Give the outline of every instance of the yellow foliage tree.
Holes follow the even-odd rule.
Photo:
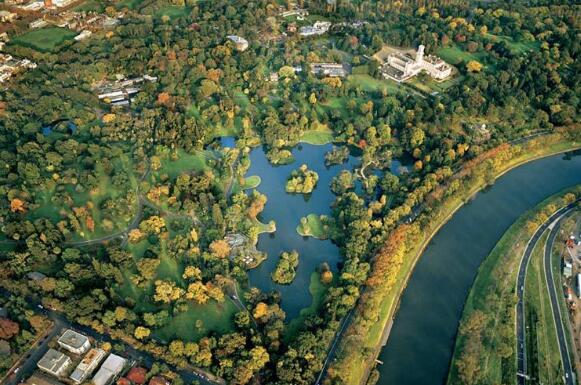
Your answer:
[[[483,66],[481,63],[475,60],[470,60],[466,65],[467,70],[474,73],[479,72],[482,70]]]

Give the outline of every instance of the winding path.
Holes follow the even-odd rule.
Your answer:
[[[573,210],[580,200],[578,200],[558,210],[554,213],[540,226],[537,229],[527,244],[521,261],[517,278],[516,332],[517,340],[517,384],[521,385],[525,385],[527,378],[526,335],[524,300],[525,288],[524,286],[528,264],[535,247],[542,235],[547,229],[551,229],[552,238],[551,247],[556,234],[557,225],[564,216]],[[551,295],[551,302],[554,314],[561,311],[555,309],[555,303],[558,306],[557,298],[555,294],[553,278],[549,267],[545,272],[548,281],[552,284],[553,289],[549,291]],[[566,348],[566,343],[560,344],[561,356],[565,353],[567,362],[569,360]],[[547,269],[547,251],[550,259],[550,248],[545,247],[545,269]],[[573,385],[572,375],[570,375],[566,385]],[[562,323],[559,315],[559,324],[562,330]]]

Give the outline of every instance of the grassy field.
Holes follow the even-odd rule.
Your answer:
[[[114,168],[124,170],[129,177],[129,186],[119,187],[114,184],[111,177],[101,165],[95,165],[95,175],[99,183],[92,190],[78,190],[72,185],[64,185],[64,191],[60,191],[63,186],[49,188],[37,192],[35,197],[38,207],[28,212],[27,217],[31,220],[47,217],[56,222],[61,220],[64,212],[73,214],[73,207],[84,207],[94,222],[94,228],[91,232],[84,220],[81,220],[81,227],[80,231],[71,235],[71,240],[89,240],[98,238],[124,228],[133,218],[136,211],[128,211],[126,215],[112,215],[100,209],[105,201],[125,198],[130,191],[136,191],[138,183],[133,164],[125,155],[114,161]],[[56,197],[66,195],[72,199],[72,204]]]
[[[170,322],[162,328],[153,332],[154,337],[167,342],[178,338],[185,341],[196,341],[212,332],[222,334],[230,332],[234,330],[233,318],[238,309],[231,301],[228,297],[223,304],[212,301],[204,305],[190,304],[188,311],[178,314],[172,318]],[[203,327],[199,328],[195,324],[201,322]]]
[[[256,175],[251,175],[253,176],[246,177],[244,180],[244,184],[240,187],[244,190],[245,189],[252,189],[256,188],[260,185],[261,181],[261,180],[260,176]]]
[[[487,34],[486,37],[491,43],[499,42],[501,41],[506,43],[510,49],[513,54],[522,54],[527,52],[539,50],[540,46],[539,42],[535,41],[528,41],[524,40],[516,41],[511,38],[507,36],[502,36]]]
[[[395,81],[384,79],[375,79],[369,75],[363,74],[354,75],[356,74],[348,76],[347,83],[351,88],[359,87],[366,92],[384,92],[388,94],[396,93],[401,90],[397,83]]]
[[[122,9],[126,8],[131,9],[135,9],[140,6],[143,1],[145,0],[122,0],[114,4],[117,9]]]
[[[418,78],[420,77],[414,77],[408,82],[415,87],[427,93],[438,92],[438,93],[445,92],[454,85],[459,83],[464,77],[456,74],[456,76],[452,75],[453,77],[447,80],[439,82],[430,77],[423,79]]]
[[[437,50],[437,55],[447,62],[451,64],[456,65],[473,60],[478,61],[482,63],[487,57],[487,53],[483,52],[470,53],[470,52],[463,50],[460,46],[455,45],[448,47],[444,47]]]
[[[40,29],[32,30],[22,35],[16,37],[12,39],[12,43],[44,52],[50,52],[54,51],[66,41],[71,39],[78,34],[77,33],[68,29],[56,27],[49,27]]]
[[[92,11],[101,13],[104,9],[104,5],[99,1],[95,0],[89,0],[85,2],[74,8],[73,10],[77,12],[88,12]]]
[[[328,126],[324,125],[319,125],[317,128],[305,131],[300,138],[300,142],[309,144],[318,145],[322,145],[327,144],[332,142],[334,137],[333,132]]]
[[[171,19],[182,17],[186,15],[190,12],[190,8],[189,7],[181,6],[173,6],[169,6],[163,7],[156,11],[155,13],[155,17],[160,18],[164,16],[168,16]]]
[[[547,231],[539,240],[533,252],[528,268],[525,283],[525,302],[527,329],[527,353],[528,373],[539,379],[539,383],[554,384],[560,380],[562,374],[560,355],[549,296],[547,289],[543,264],[545,243],[548,237]]]
[[[166,174],[171,178],[175,178],[176,177],[185,171],[204,171],[209,169],[208,160],[214,158],[214,154],[208,151],[198,151],[192,154],[187,153],[179,149],[177,158],[173,159],[162,159],[160,169],[156,171],[159,175]]]
[[[325,216],[320,216],[312,213],[307,216],[307,222],[304,226],[301,222],[297,227],[296,230],[299,235],[304,236],[311,236],[318,239],[327,239],[328,235],[323,223],[322,220]]]
[[[374,365],[374,356],[380,352],[382,334],[397,309],[398,299],[405,288],[415,264],[432,237],[471,196],[486,186],[485,180],[480,183],[474,184],[468,192],[458,193],[443,201],[434,214],[432,219],[423,229],[423,236],[412,249],[408,251],[396,278],[396,283],[391,291],[385,294],[381,302],[379,318],[373,325],[370,331],[358,345],[361,346],[361,353],[349,363],[348,367],[342,368],[342,372],[350,374],[350,383],[357,385],[364,381],[369,368]],[[581,144],[563,140],[554,143],[550,143],[543,147],[528,151],[525,155],[517,157],[502,165],[498,172],[498,176],[519,165],[535,159],[578,148]]]
[[[330,286],[328,285],[324,285],[320,280],[320,274],[317,272],[312,272],[310,279],[309,291],[312,297],[312,301],[310,306],[301,310],[299,316],[291,321],[286,328],[284,337],[286,341],[292,340],[297,334],[300,329],[304,324],[306,318],[317,313],[324,300],[326,292]]]

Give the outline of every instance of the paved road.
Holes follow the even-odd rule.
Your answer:
[[[52,320],[54,325],[46,337],[41,342],[30,350],[23,363],[19,367],[18,372],[7,377],[2,385],[15,385],[19,384],[29,377],[36,368],[36,364],[41,357],[45,354],[48,349],[48,343],[56,336],[62,333],[64,329],[70,328],[89,336],[98,341],[114,344],[120,344],[124,346],[126,350],[117,353],[132,360],[139,362],[148,367],[152,366],[154,362],[160,362],[163,360],[154,358],[150,353],[136,349],[122,341],[115,339],[108,335],[99,333],[89,327],[73,323],[68,320],[60,313],[44,308],[39,307],[40,304],[32,298],[27,298],[28,303],[34,308],[36,313],[41,314]],[[190,384],[194,381],[198,381],[202,385],[212,385],[221,384],[221,382],[215,381],[211,381],[201,374],[191,369],[180,369],[168,364],[169,368],[176,373],[184,380],[186,384]],[[4,289],[0,288],[0,294],[8,298],[11,294]]]
[[[532,252],[541,236],[554,222],[573,209],[580,200],[563,207],[550,216],[535,232],[527,244],[521,262],[517,278],[517,294],[516,317],[517,354],[517,385],[525,385],[527,377],[526,336],[525,314],[524,303],[524,286],[527,268]]]
[[[573,385],[577,382],[574,379],[574,372],[570,358],[568,347],[568,342],[564,329],[564,325],[559,302],[559,298],[563,296],[563,292],[561,287],[555,287],[552,266],[552,251],[555,239],[559,230],[559,226],[555,225],[551,230],[548,238],[545,244],[544,257],[544,263],[545,275],[550,298],[552,311],[556,329],[559,348],[565,376],[565,385]],[[566,214],[559,218],[560,221]]]

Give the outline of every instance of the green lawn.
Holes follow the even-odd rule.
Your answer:
[[[16,37],[12,39],[12,43],[15,44],[45,52],[50,52],[54,51],[67,40],[71,40],[77,33],[68,29],[56,27],[49,27],[40,29],[32,30],[22,35]]]
[[[297,227],[296,230],[299,235],[304,236],[311,236],[315,238],[322,239],[328,239],[328,231],[326,231],[325,226],[321,220],[326,216],[320,216],[312,213],[307,216],[307,222],[304,226],[301,222]]]
[[[334,138],[333,132],[328,126],[324,125],[318,125],[313,129],[311,129],[304,132],[303,133],[300,139],[300,142],[316,145],[322,145],[327,144],[332,142]]]
[[[483,52],[479,52],[471,53],[462,49],[462,48],[456,45],[448,47],[444,47],[437,50],[437,55],[447,62],[451,64],[456,65],[467,62],[473,60],[477,61],[482,63],[487,57],[487,53]]]
[[[521,54],[532,51],[537,51],[540,47],[539,41],[533,41],[523,40],[515,41],[510,37],[506,36],[502,36],[487,34],[486,37],[491,43],[502,41],[508,45],[510,49],[513,54]]]
[[[276,224],[274,220],[272,220],[268,223],[263,223],[257,220],[255,220],[252,224],[258,227],[258,234],[267,233],[272,233],[276,231]]]
[[[77,12],[89,12],[91,11],[101,13],[104,9],[104,5],[100,1],[94,0],[89,0],[85,2],[74,8],[73,10]]]
[[[391,80],[385,79],[376,79],[369,75],[365,74],[355,74],[349,76],[347,80],[347,84],[351,87],[361,87],[362,90],[366,92],[377,92],[396,93],[401,90],[396,82]]]
[[[114,4],[117,9],[122,9],[126,8],[131,9],[135,9],[140,6],[142,2],[145,0],[122,0]]]
[[[408,82],[415,87],[427,93],[438,92],[438,93],[445,92],[454,85],[459,83],[464,77],[457,74],[449,79],[439,82],[430,77],[423,78],[415,77]]]
[[[243,190],[248,189],[252,189],[256,188],[260,185],[261,181],[261,180],[260,176],[256,175],[252,175],[252,176],[247,177],[244,179],[244,183],[241,187]]]
[[[175,339],[180,339],[184,341],[196,341],[212,332],[222,334],[234,331],[234,327],[233,318],[238,309],[228,297],[223,304],[215,301],[211,301],[204,305],[190,304],[188,311],[175,315],[167,325],[153,332],[153,336],[161,340],[169,342]],[[202,327],[198,328],[195,323],[202,321]]]
[[[204,171],[209,169],[208,160],[215,157],[213,153],[201,150],[191,154],[185,152],[179,149],[177,159],[164,158],[161,162],[161,168],[155,172],[159,174],[167,174],[170,178],[174,178],[186,171]]]
[[[47,217],[56,222],[60,221],[63,217],[63,212],[72,213],[72,207],[84,207],[94,222],[94,230],[90,231],[85,221],[81,221],[81,231],[71,234],[71,240],[88,240],[97,238],[125,228],[135,215],[137,204],[135,201],[135,210],[129,210],[123,215],[113,215],[100,209],[105,201],[125,198],[129,192],[137,189],[137,179],[132,161],[125,156],[121,156],[113,161],[115,169],[124,170],[129,177],[129,186],[117,187],[101,164],[95,165],[95,174],[97,182],[92,190],[77,190],[75,186],[71,184],[56,186],[37,191],[35,198],[38,207],[28,212],[27,217],[31,220]],[[72,199],[72,203],[66,202],[62,197],[66,195]]]
[[[168,16],[171,19],[177,18],[185,16],[190,12],[190,8],[189,7],[181,6],[175,6],[170,5],[163,7],[156,11],[155,14],[156,17],[160,18],[164,16]]]

